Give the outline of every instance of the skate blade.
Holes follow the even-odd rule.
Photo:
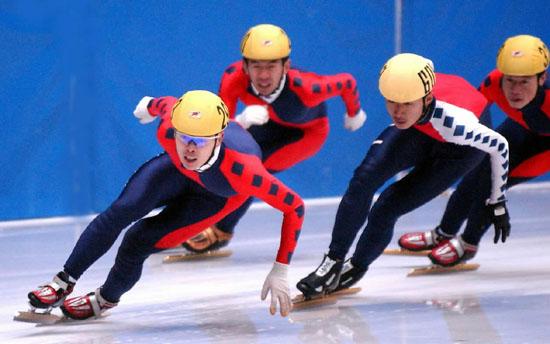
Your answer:
[[[341,290],[333,293],[327,294],[321,294],[308,299],[307,300],[303,294],[298,295],[292,299],[293,306],[292,310],[294,311],[308,308],[312,308],[317,306],[335,304],[339,298],[349,295],[352,295],[360,292],[362,288],[358,287],[354,287]]]
[[[228,257],[232,255],[232,250],[217,250],[215,251],[209,251],[202,253],[192,253],[188,252],[180,254],[168,255],[163,258],[163,263],[171,263],[185,261],[208,260],[208,259]]]
[[[462,263],[454,266],[449,267],[445,267],[436,265],[433,265],[425,267],[413,268],[407,275],[408,277],[415,276],[427,275],[438,274],[442,274],[455,272],[470,271],[474,271],[478,269],[481,265],[474,263]]]
[[[427,255],[431,252],[430,250],[414,251],[407,250],[402,248],[397,248],[399,249],[385,249],[382,254],[388,255],[409,256],[429,256]]]
[[[60,316],[49,313],[45,313],[29,311],[19,311],[13,318],[14,321],[49,325],[61,322],[66,318],[64,316]]]

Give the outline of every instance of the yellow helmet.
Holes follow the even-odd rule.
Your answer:
[[[416,54],[406,53],[396,55],[388,60],[383,67],[380,73],[379,84],[379,89],[384,98],[399,103],[404,103],[414,101],[424,97],[432,91],[435,83],[435,75],[432,61]]]
[[[546,70],[549,64],[549,51],[545,44],[537,37],[526,35],[518,35],[507,39],[500,49],[497,55],[497,69],[505,75],[518,76],[528,76],[537,74]]]
[[[244,58],[256,60],[275,60],[288,57],[290,55],[291,47],[290,40],[284,30],[277,26],[269,24],[260,24],[249,29],[242,39],[240,47],[242,55]]]
[[[171,117],[172,124],[177,131],[187,135],[193,136],[204,137],[213,136],[223,131],[226,127],[228,123],[229,113],[227,107],[220,97],[211,92],[202,90],[187,91],[173,107]]]

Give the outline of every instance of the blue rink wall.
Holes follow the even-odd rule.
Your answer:
[[[142,96],[180,95],[190,89],[217,90],[221,74],[226,66],[239,58],[240,39],[249,26],[261,23],[273,23],[284,27],[292,41],[292,62],[294,66],[324,74],[351,72],[357,79],[363,107],[369,116],[366,125],[357,132],[349,133],[343,129],[344,106],[339,98],[328,101],[331,131],[328,141],[317,156],[280,175],[282,180],[306,198],[342,195],[355,166],[362,160],[373,138],[390,122],[377,89],[377,77],[381,66],[394,52],[394,1],[112,1],[0,1],[0,95],[2,149],[0,153],[0,220],[94,213],[103,210],[118,195],[127,179],[145,161],[162,151],[155,138],[156,124],[140,125],[131,113]],[[496,52],[506,37],[527,32],[550,42],[550,32],[547,23],[550,7],[547,0],[521,1],[403,1],[402,15],[402,51],[422,54],[433,59],[437,71],[460,74],[477,86],[494,66]],[[503,116],[494,108],[496,124]],[[548,175],[540,180],[550,180]]]

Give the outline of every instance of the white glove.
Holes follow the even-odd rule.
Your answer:
[[[344,116],[344,126],[347,130],[354,131],[362,127],[367,118],[367,116],[363,109],[360,109],[358,113],[355,116],[351,117],[346,113]]]
[[[146,96],[141,99],[133,112],[134,116],[138,119],[141,124],[147,124],[155,120],[155,117],[150,115],[150,114],[147,107],[150,101],[155,98]]]
[[[273,316],[277,310],[277,299],[280,306],[280,313],[283,317],[288,315],[292,307],[292,305],[287,278],[288,265],[275,262],[272,269],[266,278],[262,290],[261,299],[265,300],[269,291],[271,291],[271,299],[270,312]]]
[[[268,110],[267,110],[266,106],[258,105],[251,105],[244,108],[243,113],[236,115],[235,120],[239,123],[246,129],[253,125],[262,125],[268,122],[269,118]]]

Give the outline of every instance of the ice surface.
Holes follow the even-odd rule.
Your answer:
[[[260,300],[261,286],[271,267],[278,246],[281,216],[276,211],[257,205],[242,220],[230,247],[234,252],[231,257],[216,260],[162,264],[163,254],[156,254],[147,260],[141,280],[104,319],[51,326],[39,326],[11,321],[17,310],[26,310],[26,293],[38,285],[49,280],[61,267],[88,220],[0,223],[0,288],[0,343],[322,343],[550,343],[550,188],[538,187],[509,191],[509,204],[512,220],[512,235],[506,244],[492,244],[492,228],[483,241],[478,254],[473,261],[482,264],[478,271],[444,275],[407,278],[406,274],[411,267],[428,263],[427,258],[383,256],[373,263],[361,283],[362,292],[341,300],[336,304],[292,313],[288,318],[269,315],[269,304]],[[291,267],[289,278],[292,291],[296,295],[295,283],[318,265],[328,245],[337,202],[309,202],[306,208],[306,220]],[[438,221],[447,198],[439,198],[399,220],[395,230],[392,247],[400,234],[407,231],[431,229]],[[77,283],[75,295],[92,291],[104,282],[119,243],[92,266]]]

